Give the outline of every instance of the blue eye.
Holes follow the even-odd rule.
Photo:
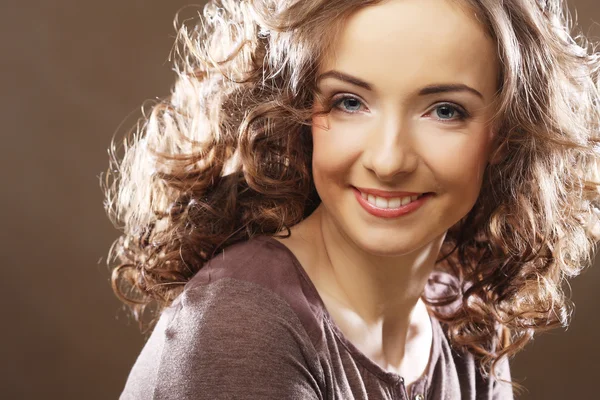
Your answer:
[[[460,107],[445,103],[437,106],[434,110],[438,118],[437,119],[441,121],[463,121],[467,119],[469,115],[465,110]],[[454,116],[459,115],[456,117]]]
[[[351,114],[355,113],[359,111],[362,104],[362,102],[355,97],[347,96],[343,96],[334,101],[331,108],[336,108],[343,112]],[[345,107],[340,107],[341,104]]]
[[[456,112],[456,110],[450,107],[443,105],[445,106],[440,106],[436,107],[436,115],[442,119],[452,119],[452,118]]]

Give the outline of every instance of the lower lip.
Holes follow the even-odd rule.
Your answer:
[[[391,208],[387,209],[379,208],[371,204],[365,199],[362,196],[360,191],[355,188],[352,188],[359,203],[368,213],[377,217],[388,218],[395,218],[412,212],[420,208],[433,194],[429,193],[421,197],[416,200],[398,208]]]

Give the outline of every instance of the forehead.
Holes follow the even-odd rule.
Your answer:
[[[358,76],[372,83],[375,91],[386,91],[408,89],[407,84],[411,86],[423,84],[457,82],[475,86],[482,92],[495,93],[498,62],[495,43],[487,34],[470,9],[451,0],[388,0],[376,5],[363,8],[352,14],[335,40],[332,52],[323,59],[321,70],[337,69]]]

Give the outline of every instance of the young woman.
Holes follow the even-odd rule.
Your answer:
[[[127,381],[121,399],[512,399],[513,393],[508,361],[538,332],[569,323],[569,304],[561,289],[562,282],[589,264],[597,236],[598,182],[598,55],[571,37],[567,11],[562,1],[506,0],[249,0],[214,0],[205,7],[196,27],[179,29],[178,78],[170,98],[155,105],[142,127],[126,142],[123,160],[114,158],[106,188],[108,214],[125,229],[113,248],[113,289],[142,323],[148,305],[158,320]]]

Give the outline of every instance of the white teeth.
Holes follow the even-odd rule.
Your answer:
[[[416,200],[419,196],[418,195],[405,197],[401,198],[389,198],[389,199],[371,195],[372,194],[366,194],[361,192],[361,196],[365,199],[371,204],[379,208],[388,209],[388,208],[393,209],[398,208]]]
[[[388,200],[384,198],[378,197],[375,198],[375,203],[377,207],[382,208],[388,208]]]
[[[388,200],[388,207],[391,208],[399,208],[401,205],[402,199],[400,198],[395,198]]]

